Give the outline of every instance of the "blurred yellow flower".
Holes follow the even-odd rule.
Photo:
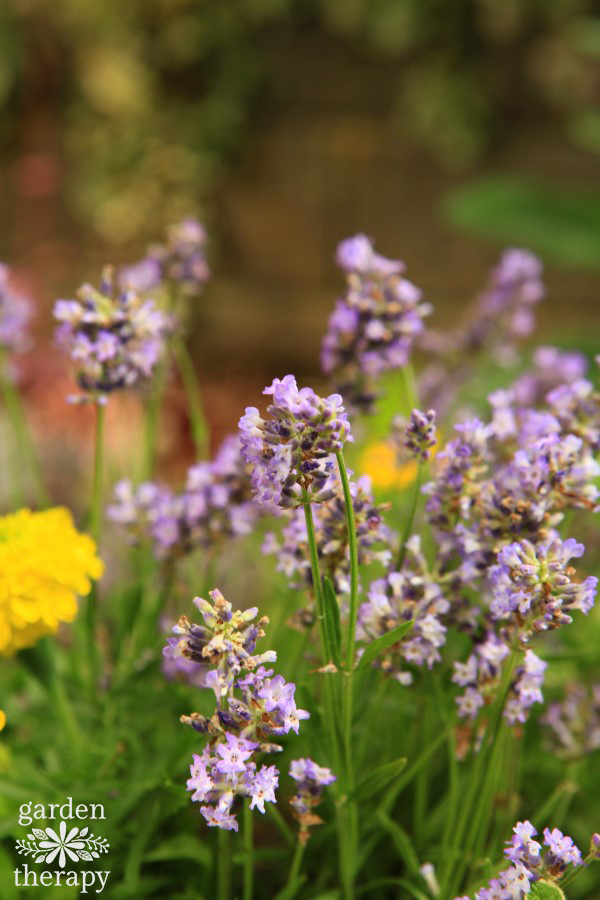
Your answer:
[[[101,578],[103,567],[92,538],[76,531],[70,512],[63,508],[56,508],[35,513],[27,508],[0,518],[0,655],[10,656],[19,650],[33,645],[43,636],[57,631],[60,622],[73,622],[77,613],[77,595],[87,595],[91,589],[91,579]]]
[[[3,710],[0,709],[0,730],[1,732],[4,728],[6,724],[6,715]]]
[[[396,451],[392,444],[381,440],[366,447],[361,459],[361,473],[370,476],[374,489],[380,488],[385,489],[395,488],[401,490],[407,487],[417,479],[418,465],[415,460],[402,465],[398,465]],[[439,441],[430,451],[432,458],[435,454],[439,445]]]
[[[368,446],[364,451],[361,462],[361,472],[370,476],[374,488],[392,488],[403,489],[416,480],[418,467],[416,462],[412,461],[402,465],[398,465],[395,449],[389,444],[382,441]]]

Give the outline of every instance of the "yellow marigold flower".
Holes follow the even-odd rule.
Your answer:
[[[6,724],[6,715],[4,711],[0,709],[0,730],[1,732],[4,728]]]
[[[56,632],[60,622],[73,622],[77,613],[77,596],[87,595],[91,589],[91,580],[102,576],[103,564],[97,555],[94,541],[87,535],[79,533],[74,526],[70,512],[63,507],[39,512],[23,509],[0,518],[0,655],[10,656],[20,649],[34,645],[43,636]]]

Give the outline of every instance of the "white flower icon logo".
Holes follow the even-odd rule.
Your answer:
[[[50,827],[46,829],[46,835],[51,840],[43,840],[38,843],[39,850],[50,850],[46,858],[46,863],[51,864],[59,853],[60,854],[58,862],[60,867],[63,868],[66,860],[66,853],[73,862],[78,862],[80,857],[73,851],[80,850],[85,850],[86,845],[83,840],[75,840],[76,835],[80,833],[78,828],[72,828],[70,832],[66,834],[66,823],[61,821],[59,832],[60,836]],[[87,829],[83,829],[82,836],[83,832],[87,833]]]
[[[65,821],[61,821],[58,835],[53,828],[49,827],[44,830],[40,829],[32,829],[32,833],[27,835],[28,841],[17,841],[16,848],[20,854],[35,854],[35,862],[50,864],[58,857],[58,864],[60,868],[64,868],[67,857],[74,862],[81,860],[91,860],[99,857],[100,853],[107,852],[109,845],[106,839],[96,837],[92,834],[88,834],[89,829],[87,827],[80,830],[76,827],[71,829],[67,835],[67,825]]]

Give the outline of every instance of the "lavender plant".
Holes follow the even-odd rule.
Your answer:
[[[203,227],[186,219],[138,263],[56,305],[60,337],[75,364],[78,387],[99,415],[89,530],[100,537],[103,408],[115,391],[138,386],[148,395],[144,477],[118,481],[107,514],[110,530],[123,545],[117,566],[106,540],[103,592],[90,591],[84,626],[67,639],[22,651],[9,640],[28,612],[27,583],[0,585],[0,629],[7,652],[20,650],[10,666],[0,723],[11,752],[0,763],[15,768],[15,784],[0,793],[0,822],[10,819],[5,800],[23,789],[75,791],[73,777],[102,794],[116,821],[115,895],[141,898],[171,895],[258,898],[359,898],[588,900],[599,892],[595,752],[600,746],[598,688],[597,538],[593,517],[599,503],[600,397],[583,355],[543,346],[523,366],[516,350],[534,327],[533,311],[543,295],[540,261],[524,250],[506,251],[464,327],[444,336],[425,329],[429,307],[403,275],[403,263],[380,256],[362,234],[341,243],[336,257],[347,278],[347,292],[334,311],[323,347],[323,362],[336,393],[318,393],[289,374],[267,386],[268,409],[250,406],[213,457],[201,451],[178,488],[155,475],[157,417],[168,390],[171,360],[179,365],[188,299],[201,293],[209,276]],[[362,471],[375,420],[378,441],[384,430],[404,477],[388,494]],[[476,404],[461,390],[487,354],[507,377]],[[198,620],[179,617],[160,655],[159,639],[195,586],[210,599],[195,598]],[[44,715],[43,748],[36,727],[11,728],[13,720]],[[416,349],[431,355],[421,376],[411,374]],[[22,536],[11,533],[4,542],[14,563]],[[213,584],[242,593],[237,610]],[[26,555],[30,568],[40,564],[32,544]],[[25,670],[37,678],[36,689],[26,687]],[[75,616],[72,581],[69,622]],[[260,649],[269,630],[272,649]]]

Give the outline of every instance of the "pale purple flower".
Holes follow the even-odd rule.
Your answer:
[[[347,275],[347,289],[345,297],[338,301],[329,322],[328,331],[323,341],[321,359],[323,370],[333,377],[336,385],[351,408],[371,411],[376,395],[376,381],[383,372],[406,366],[416,337],[424,330],[423,319],[430,311],[430,307],[421,302],[421,291],[400,274],[404,269],[404,263],[387,259],[374,252],[370,239],[361,234],[344,241],[338,246],[336,260]]]
[[[295,378],[290,374],[281,379],[276,378],[262,393],[273,396],[273,402],[268,408],[269,419],[263,419],[256,408],[249,406],[239,423],[243,458],[250,464],[255,501],[261,506],[295,507],[302,502],[301,489],[310,490],[312,500],[321,500],[320,493],[333,467],[332,454],[353,438],[340,395],[334,394],[322,399],[310,388],[298,389]]]
[[[165,341],[172,328],[171,320],[149,299],[144,299],[133,289],[120,290],[115,280],[113,270],[108,266],[103,273],[100,290],[86,283],[79,289],[75,300],[57,300],[54,306],[54,315],[59,323],[56,333],[57,341],[71,356],[75,364],[77,383],[84,395],[77,399],[90,399],[103,404],[112,392],[138,384],[151,376],[164,351]]]

